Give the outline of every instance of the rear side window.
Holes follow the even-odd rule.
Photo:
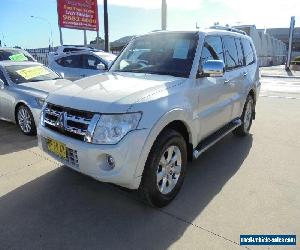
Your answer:
[[[82,62],[81,55],[73,55],[69,56],[60,58],[57,60],[56,61],[60,66],[72,68],[82,68]]]
[[[252,46],[252,45],[249,40],[245,39],[242,39],[242,42],[245,59],[245,62],[247,66],[254,63],[255,61],[255,57],[254,50]]]
[[[226,70],[231,70],[236,68],[240,66],[239,64],[239,60],[238,53],[234,37],[225,36],[223,39],[224,49]]]
[[[235,40],[238,56],[238,65],[240,66],[244,66],[244,58],[242,46],[241,44],[241,40],[239,38],[235,38]]]
[[[208,36],[210,37],[206,37],[205,40],[202,52],[201,59],[201,65],[203,65],[206,61],[211,60],[220,60],[224,61],[224,58],[222,46],[222,41],[220,37],[216,36]]]

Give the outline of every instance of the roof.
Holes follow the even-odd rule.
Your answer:
[[[213,28],[208,28],[196,30],[184,31],[166,31],[162,30],[150,32],[150,33],[144,35],[157,34],[169,33],[174,34],[187,34],[185,35],[191,34],[189,35],[198,34],[219,34],[226,35],[243,36],[247,36],[247,34],[243,34],[243,31],[236,30],[233,28],[229,28],[226,31],[227,27],[217,27],[215,28],[211,27]]]

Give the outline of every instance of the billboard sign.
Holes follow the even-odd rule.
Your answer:
[[[65,28],[97,31],[99,30],[98,15],[98,11],[97,0],[57,0],[58,18],[60,27]]]

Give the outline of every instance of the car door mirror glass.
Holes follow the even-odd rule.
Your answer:
[[[200,72],[201,72],[201,76],[208,77],[221,77],[224,75],[225,69],[225,65],[223,61],[221,60],[209,60],[204,63]]]

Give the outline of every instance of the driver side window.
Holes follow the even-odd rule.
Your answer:
[[[92,55],[83,55],[83,68],[88,69],[97,70],[97,66],[98,64],[102,64],[104,65],[100,60],[100,59]]]
[[[220,37],[216,36],[209,36],[205,38],[204,46],[203,47],[200,62],[201,67],[206,61],[211,60],[222,60],[224,63],[224,58],[222,45],[222,41]]]

